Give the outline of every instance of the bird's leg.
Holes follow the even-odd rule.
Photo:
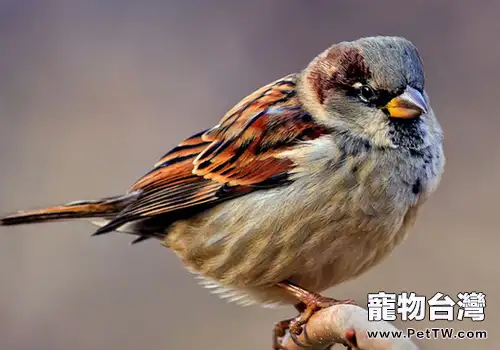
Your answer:
[[[355,304],[354,300],[339,300],[322,296],[320,294],[308,291],[303,288],[288,281],[285,281],[277,284],[277,286],[287,291],[302,303],[298,304],[306,307],[301,311],[299,309],[300,315],[294,319],[290,321],[288,327],[290,332],[296,335],[300,335],[302,333],[303,327],[314,313],[319,310],[333,305],[346,304]]]

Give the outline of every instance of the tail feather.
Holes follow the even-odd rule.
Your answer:
[[[88,218],[95,218],[115,216],[138,197],[139,192],[133,192],[123,196],[111,197],[93,201],[81,201],[73,202],[58,206],[51,207],[43,209],[30,211],[20,212],[0,218],[0,225],[15,225],[26,224],[73,219]]]

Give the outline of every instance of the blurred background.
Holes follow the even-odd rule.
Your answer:
[[[426,86],[446,134],[447,169],[438,193],[428,203],[410,238],[379,266],[358,279],[326,292],[337,298],[353,298],[366,305],[366,293],[381,291],[410,291],[431,296],[439,291],[454,296],[459,292],[474,291],[487,293],[485,322],[397,323],[401,328],[452,327],[456,329],[487,329],[491,338],[486,341],[425,340],[418,342],[422,349],[492,349],[500,322],[498,264],[500,244],[498,225],[500,159],[499,116],[500,45],[499,1],[439,1],[302,1],[298,0],[208,1],[135,1],[1,0],[0,11],[0,213],[122,193],[164,153],[190,134],[211,126],[239,99],[262,85],[303,67],[317,54],[335,42],[378,34],[406,36],[419,47],[426,69]],[[90,239],[94,227],[84,221],[0,229],[0,350],[167,349],[269,349],[273,322],[295,315],[293,308],[270,310],[254,307],[244,308],[224,302],[200,287],[172,253],[153,241],[130,247],[130,236],[114,234]]]

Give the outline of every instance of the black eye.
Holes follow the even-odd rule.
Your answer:
[[[375,98],[375,93],[371,86],[367,85],[364,85],[360,88],[359,93],[359,97],[363,102],[368,103],[373,100],[374,96]]]

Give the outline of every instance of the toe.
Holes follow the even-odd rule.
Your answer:
[[[300,335],[302,332],[302,324],[301,322],[297,320],[292,320],[294,321],[290,322],[289,331],[295,335]]]

